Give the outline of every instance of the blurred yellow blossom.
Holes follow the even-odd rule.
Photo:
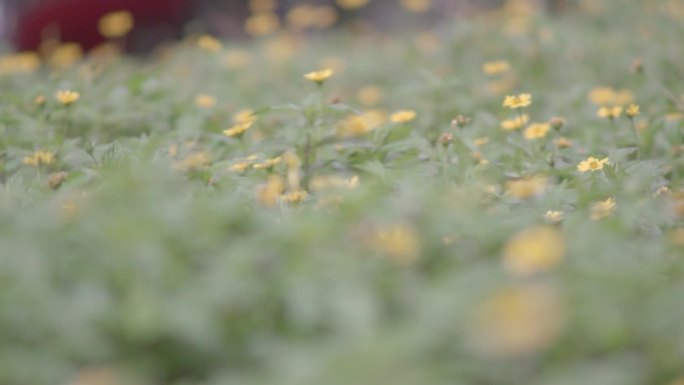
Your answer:
[[[205,168],[211,164],[211,159],[209,155],[206,151],[200,151],[191,154],[181,160],[174,163],[174,169],[186,171],[200,169]]]
[[[279,29],[280,25],[280,21],[278,15],[272,12],[259,12],[248,17],[245,23],[244,29],[250,36],[262,36],[270,34]]]
[[[304,75],[305,78],[316,83],[320,85],[321,84],[334,75],[334,71],[331,69],[324,69],[322,70],[321,70],[310,72]]]
[[[532,99],[532,95],[527,93],[523,93],[518,95],[512,95],[506,96],[503,103],[503,107],[507,107],[512,109],[516,109],[524,107],[531,105]]]
[[[49,151],[44,151],[40,150],[33,153],[32,155],[24,157],[23,164],[37,167],[43,165],[49,165],[55,163],[55,157],[53,152]]]
[[[610,197],[605,200],[597,202],[592,206],[590,216],[591,220],[599,220],[609,216],[615,211],[616,205],[614,198]]]
[[[630,104],[626,110],[625,113],[627,117],[632,118],[639,115],[640,113],[640,108],[638,105],[634,104]]]
[[[393,123],[398,123],[402,124],[411,122],[412,121],[417,117],[417,113],[415,111],[411,110],[403,110],[395,112],[391,115],[390,120]]]
[[[482,70],[485,74],[492,75],[504,73],[510,71],[510,63],[506,61],[492,61],[483,63]]]
[[[367,106],[375,105],[381,101],[382,97],[382,91],[379,87],[375,86],[364,86],[358,90],[357,95],[357,99],[363,104]]]
[[[201,49],[210,52],[217,52],[222,49],[222,45],[220,41],[214,37],[210,35],[205,35],[200,36],[197,40],[197,46]]]
[[[565,148],[571,147],[573,142],[569,139],[565,137],[559,137],[553,140],[553,142],[556,147],[560,149]]]
[[[195,101],[195,105],[200,108],[205,109],[209,109],[213,108],[216,104],[217,103],[216,98],[212,96],[207,94],[200,94],[196,96]]]
[[[547,135],[550,129],[550,125],[546,123],[536,123],[532,124],[526,128],[523,135],[525,139],[530,141],[543,138]]]
[[[68,106],[74,103],[80,99],[80,94],[77,92],[70,90],[59,90],[55,95],[56,100],[63,105]]]
[[[39,55],[34,52],[28,51],[14,54],[4,55],[0,57],[0,74],[32,73],[38,70],[41,65],[41,60]]]
[[[422,13],[426,12],[431,8],[432,4],[432,0],[400,0],[401,6],[406,10],[413,13]]]
[[[566,242],[560,231],[554,227],[546,226],[538,226],[523,230],[511,238],[505,245],[502,253],[503,257],[503,264],[505,268],[510,274],[518,276],[526,276],[550,270],[559,264],[564,258],[566,251]]]
[[[602,107],[598,109],[597,114],[598,117],[610,119],[615,119],[619,118],[623,111],[623,108],[619,106],[615,106],[613,107]]]
[[[253,168],[258,170],[261,169],[269,170],[280,163],[282,159],[282,157],[278,156],[279,157],[270,158],[258,163],[253,164]]]
[[[520,116],[512,119],[506,120],[501,121],[501,128],[506,131],[513,131],[519,129],[527,124],[529,120],[529,116],[527,114],[523,114]]]
[[[577,167],[577,171],[584,173],[590,171],[595,171],[602,170],[605,164],[609,163],[609,158],[597,159],[599,158],[590,157],[585,160],[580,162]]]
[[[476,310],[471,320],[469,338],[472,346],[482,354],[495,357],[512,357],[536,353],[551,346],[560,336],[564,328],[565,322],[565,310],[560,295],[554,287],[542,284],[524,284],[506,288],[495,293],[484,300]]]
[[[340,7],[344,9],[351,10],[359,9],[365,6],[369,3],[369,0],[336,0],[336,2]]]
[[[564,211],[560,210],[547,210],[544,215],[544,219],[548,222],[553,223],[557,223],[561,222],[564,218]]]
[[[116,38],[124,36],[132,30],[134,26],[134,19],[132,14],[127,11],[118,11],[107,14],[100,19],[98,23],[98,30],[103,37],[110,38]]]
[[[227,129],[223,131],[223,134],[228,137],[240,137],[251,127],[253,123],[250,121],[245,121],[247,122],[237,124],[232,127]]]
[[[421,242],[417,231],[411,226],[405,223],[397,223],[384,226],[376,230],[372,238],[372,245],[381,252],[394,260],[398,264],[403,266],[415,263],[419,257],[421,249]]]
[[[540,175],[533,176],[509,181],[506,183],[506,189],[505,194],[508,196],[520,199],[529,199],[541,195],[546,191],[547,185],[547,177]]]

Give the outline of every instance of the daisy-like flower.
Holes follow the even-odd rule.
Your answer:
[[[526,140],[530,141],[543,138],[546,136],[550,129],[550,125],[546,123],[536,123],[531,125],[525,130],[523,135]]]
[[[396,123],[402,123],[400,124],[407,123],[413,121],[417,117],[417,113],[415,111],[411,110],[401,110],[391,115],[390,120],[391,122]]]
[[[565,148],[572,146],[572,141],[569,139],[565,137],[557,137],[553,142],[556,147],[560,149]]]
[[[109,38],[116,38],[124,36],[132,30],[134,26],[134,20],[132,14],[127,11],[118,11],[107,14],[100,19],[98,23],[98,30],[102,36]]]
[[[217,52],[222,49],[222,45],[220,41],[214,37],[209,35],[203,35],[198,38],[197,42],[197,46],[201,49],[210,52]]]
[[[201,94],[196,96],[195,101],[196,106],[203,109],[208,109],[213,108],[216,104],[217,103],[216,98],[210,95],[205,94]]]
[[[544,215],[544,219],[548,222],[553,223],[557,223],[561,222],[564,218],[564,211],[560,210],[547,210]]]
[[[597,116],[603,118],[611,119],[615,119],[619,118],[623,111],[623,108],[619,106],[615,106],[613,107],[601,107],[597,112]]]
[[[503,120],[500,125],[503,130],[508,131],[512,131],[517,130],[525,126],[529,121],[529,116],[526,114],[522,114],[522,115],[513,119]]]
[[[223,131],[223,134],[228,137],[240,137],[253,125],[252,121],[248,121],[246,122],[237,124],[230,128]]]
[[[43,165],[49,165],[55,162],[54,152],[49,151],[35,151],[32,155],[24,157],[23,162],[24,164],[36,167]]]
[[[602,219],[611,215],[615,211],[616,205],[614,198],[610,197],[605,200],[597,202],[592,206],[591,211],[590,218],[595,221]]]
[[[334,71],[331,69],[322,69],[324,70],[315,71],[308,73],[304,75],[305,78],[318,84],[319,85],[323,84],[325,81],[334,75]]]
[[[516,109],[526,107],[531,105],[532,99],[531,94],[527,93],[522,93],[518,95],[512,95],[506,96],[503,103],[503,107],[507,107],[512,109]]]
[[[254,170],[255,169],[265,169],[267,170],[272,168],[276,165],[280,163],[282,159],[282,157],[278,156],[278,157],[267,159],[260,163],[257,163],[253,165]]]
[[[491,61],[483,64],[482,69],[483,73],[490,75],[494,75],[504,73],[510,70],[510,66],[509,62],[505,61]]]
[[[605,164],[609,162],[609,158],[597,159],[599,158],[590,157],[585,160],[580,162],[577,167],[577,171],[584,173],[590,171],[597,171],[602,169]]]
[[[80,98],[80,94],[77,92],[69,90],[59,90],[55,95],[55,97],[59,103],[66,106],[70,105],[76,102]]]
[[[630,104],[626,110],[625,113],[627,117],[631,119],[640,114],[640,109],[639,105],[635,104]]]

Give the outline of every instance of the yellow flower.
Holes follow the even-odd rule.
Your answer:
[[[592,206],[591,211],[590,218],[595,221],[602,219],[611,215],[614,211],[616,207],[616,203],[614,198],[610,197],[605,200],[597,202]]]
[[[553,227],[545,226],[539,226],[526,229],[518,233],[507,242],[503,250],[503,264],[505,268],[510,274],[518,276],[526,276],[535,274],[541,272],[549,271],[560,263],[564,257],[566,252],[566,242],[560,231]]]
[[[209,155],[206,151],[200,151],[189,155],[182,160],[178,161],[174,163],[174,169],[186,171],[204,168],[211,164],[211,159]]]
[[[55,97],[59,103],[66,106],[70,105],[79,100],[80,96],[81,95],[77,92],[69,90],[59,90],[55,95]]]
[[[337,132],[336,133],[339,138],[348,138],[362,136],[366,134],[372,130],[376,126],[372,126],[366,116],[362,115],[353,115],[341,121],[337,128]]]
[[[615,92],[612,88],[608,87],[596,87],[590,91],[588,97],[591,102],[598,106],[603,106],[611,104],[614,104],[615,100]]]
[[[538,175],[520,179],[508,181],[505,194],[514,198],[523,199],[527,199],[541,195],[546,191],[547,185],[547,178],[542,175]]]
[[[198,38],[197,42],[197,46],[201,49],[210,52],[217,52],[222,49],[222,45],[220,41],[214,37],[209,35],[203,35]]]
[[[489,143],[490,141],[491,140],[487,137],[478,137],[473,140],[473,144],[479,147],[481,147]]]
[[[258,202],[267,207],[274,207],[278,203],[278,199],[281,195],[285,188],[285,183],[283,177],[276,175],[269,175],[266,184],[262,185],[257,188],[256,194]]]
[[[240,137],[251,127],[253,123],[250,121],[248,121],[243,123],[239,123],[232,127],[223,131],[223,134],[228,137]]]
[[[601,107],[597,112],[597,116],[603,118],[614,119],[619,118],[623,111],[623,108],[619,106],[615,106],[613,107]]]
[[[233,121],[237,124],[252,123],[256,121],[256,115],[254,115],[254,111],[247,109],[239,111],[233,115]]]
[[[577,170],[583,173],[590,171],[596,171],[601,170],[605,164],[609,162],[609,159],[607,158],[600,159],[592,157],[590,157],[585,160],[580,162],[577,167]]]
[[[365,6],[369,3],[369,0],[336,0],[336,2],[341,8],[349,10],[354,10],[359,9]]]
[[[264,160],[263,162],[254,164],[253,167],[255,169],[265,169],[267,170],[273,168],[273,167],[281,162],[282,158],[280,156],[278,157],[272,158]]]
[[[526,114],[522,114],[522,115],[513,119],[501,121],[501,128],[506,131],[513,131],[519,129],[527,124],[529,120],[529,116]]]
[[[548,222],[553,223],[557,223],[561,222],[564,218],[564,211],[560,210],[547,210],[544,215],[544,219]]]
[[[195,105],[200,108],[204,109],[208,109],[212,108],[217,104],[216,100],[213,96],[205,94],[201,94],[196,96],[195,101]]]
[[[303,76],[307,79],[316,83],[320,85],[321,84],[323,83],[332,76],[333,76],[334,72],[332,69],[324,69],[322,70],[314,71],[306,74]]]
[[[372,238],[372,246],[384,254],[391,258],[400,265],[404,266],[412,264],[419,258],[421,247],[421,243],[417,232],[411,225],[400,223],[390,225],[376,230]]]
[[[28,73],[32,73],[39,69],[41,65],[41,60],[39,55],[34,52],[27,51],[9,55],[3,55],[0,59],[0,74]]]
[[[34,98],[34,104],[41,106],[45,104],[46,100],[45,96],[41,95],[39,95]]]
[[[130,32],[133,29],[134,23],[133,17],[131,13],[127,11],[118,11],[107,14],[100,19],[98,23],[98,29],[101,35],[107,38],[116,38],[124,36]]]
[[[678,246],[684,246],[684,228],[679,228],[669,232],[668,237],[671,243]],[[684,376],[681,380],[681,385],[684,385]]]
[[[236,163],[229,168],[230,171],[241,173],[244,172],[252,166],[253,165],[249,162],[243,161]]]
[[[51,68],[60,69],[66,69],[74,65],[77,61],[81,59],[83,55],[83,51],[81,47],[78,43],[64,43],[51,48],[49,51],[47,62]]]
[[[536,123],[529,126],[524,132],[524,138],[529,141],[538,139],[543,138],[546,136],[550,129],[550,125],[546,123]]]
[[[470,321],[470,332],[468,336],[472,346],[481,353],[495,357],[513,357],[536,353],[550,346],[560,337],[565,325],[565,309],[559,293],[551,286],[540,284],[524,284],[506,288],[492,295],[479,305]]]
[[[365,86],[360,89],[357,93],[357,98],[363,105],[369,106],[376,105],[382,98],[382,91],[379,87],[375,86]]]
[[[532,96],[527,93],[523,93],[518,95],[512,95],[506,96],[503,103],[503,107],[507,107],[512,109],[516,109],[524,107],[531,105],[532,100]]]
[[[402,7],[406,10],[413,13],[423,13],[428,11],[432,5],[432,0],[401,0],[400,2]]]
[[[415,111],[411,110],[401,110],[391,115],[390,120],[391,122],[396,123],[404,124],[413,121],[417,117],[417,113]]]
[[[37,167],[43,165],[49,165],[54,163],[55,161],[54,153],[50,151],[36,151],[30,156],[24,157],[23,162],[24,164]]]
[[[626,110],[626,116],[630,118],[631,119],[640,114],[640,108],[638,105],[634,104],[630,104]]]
[[[304,190],[295,190],[297,191],[292,191],[287,193],[280,196],[280,200],[285,203],[294,204],[302,202],[308,195],[308,193]]]
[[[259,12],[247,18],[245,22],[244,28],[247,33],[252,36],[262,36],[267,35],[277,30],[280,26],[280,21],[278,15],[272,12]]]
[[[510,66],[509,62],[505,61],[492,61],[484,63],[482,67],[482,71],[486,74],[490,75],[494,75],[510,71]]]
[[[565,137],[560,137],[558,138],[557,138],[553,141],[554,145],[558,148],[567,148],[571,146],[572,146],[572,141],[569,139]]]

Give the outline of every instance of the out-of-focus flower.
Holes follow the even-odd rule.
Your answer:
[[[80,99],[80,94],[77,92],[69,90],[59,90],[55,95],[56,100],[63,105],[68,106],[76,102],[76,101]]]
[[[590,218],[595,221],[605,218],[611,215],[615,211],[616,205],[616,201],[611,196],[605,200],[597,202],[592,206],[591,211]]]
[[[280,21],[278,15],[272,12],[261,12],[254,14],[247,18],[244,28],[247,33],[252,36],[264,36],[274,32],[280,28]]]
[[[253,123],[248,121],[244,123],[239,123],[230,128],[227,129],[223,131],[223,134],[228,137],[240,137],[251,127]]]
[[[211,164],[211,159],[209,155],[206,151],[200,151],[191,154],[181,160],[174,163],[174,168],[178,170],[187,171],[200,169],[205,168]]]
[[[525,126],[529,121],[529,116],[526,114],[522,114],[521,116],[511,119],[507,120],[503,120],[500,125],[503,130],[508,131],[513,131]]]
[[[526,276],[551,270],[563,260],[566,252],[566,245],[565,240],[560,231],[554,227],[546,226],[538,226],[523,230],[510,239],[505,245],[502,253],[503,257],[503,264],[506,270],[511,274],[517,276]]]
[[[619,106],[616,106],[612,107],[603,107],[599,108],[597,112],[597,116],[603,118],[611,119],[611,120],[619,118],[623,111],[623,108]]]
[[[205,109],[209,109],[213,108],[216,104],[217,103],[216,98],[210,95],[204,94],[200,94],[196,96],[195,101],[195,105],[200,108]]]
[[[577,167],[577,171],[584,173],[590,171],[595,171],[602,170],[605,164],[609,163],[609,158],[597,159],[599,158],[590,157],[580,162]]]
[[[134,28],[134,19],[132,14],[127,11],[118,11],[107,14],[100,19],[98,23],[98,30],[103,37],[110,38],[118,38],[126,35]]]
[[[0,74],[9,74],[32,73],[38,70],[41,65],[41,60],[39,55],[34,52],[27,51],[29,52],[22,52],[14,54],[4,55],[0,57]]]
[[[547,185],[547,178],[543,174],[529,177],[513,180],[507,182],[507,187],[505,193],[508,196],[520,199],[528,199],[542,195],[546,191]]]
[[[640,109],[639,105],[634,104],[630,104],[626,110],[625,113],[627,117],[631,119],[639,115],[640,113]]]
[[[494,75],[504,73],[510,71],[510,63],[506,61],[491,61],[483,64],[482,71],[486,74],[490,75]]]
[[[527,127],[524,132],[523,135],[526,140],[530,141],[543,138],[547,135],[550,129],[550,125],[546,123],[535,123]]]
[[[400,0],[400,3],[403,8],[409,12],[414,13],[425,13],[431,8],[432,4],[432,0]]]
[[[382,253],[387,255],[398,264],[403,266],[410,265],[416,262],[420,256],[421,246],[421,242],[417,231],[410,225],[403,223],[397,223],[388,225],[375,230],[371,240],[371,245]]]
[[[33,153],[32,155],[24,157],[23,163],[27,165],[38,167],[42,165],[49,165],[55,163],[55,157],[53,151],[44,151],[40,150]]]
[[[341,8],[349,10],[354,10],[359,9],[365,6],[369,3],[369,0],[336,0],[336,2]]]
[[[201,35],[197,40],[197,46],[201,49],[210,52],[217,52],[222,49],[222,45],[220,41],[214,37],[209,35]]]
[[[544,215],[544,219],[548,222],[553,223],[557,223],[561,222],[564,218],[564,211],[560,210],[547,210]]]
[[[565,148],[571,147],[573,142],[569,139],[565,137],[559,137],[553,140],[553,142],[556,147],[560,149]]]
[[[305,74],[304,76],[305,78],[318,84],[322,84],[328,79],[334,75],[334,71],[331,69],[324,69],[322,70],[315,71]]]
[[[393,113],[390,117],[390,121],[394,123],[404,124],[413,121],[417,117],[417,113],[415,111],[411,110],[403,110]]]
[[[363,104],[367,106],[371,106],[375,105],[381,101],[382,97],[382,91],[379,87],[375,86],[364,86],[358,90],[357,95],[357,99]]]
[[[531,105],[532,99],[531,94],[527,93],[522,93],[518,95],[512,95],[506,96],[503,103],[503,107],[507,107],[512,109],[516,109],[526,107]]]

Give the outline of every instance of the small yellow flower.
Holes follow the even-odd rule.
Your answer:
[[[615,211],[616,205],[614,198],[610,197],[605,200],[597,202],[593,205],[591,209],[590,218],[595,221],[602,219],[611,215]]]
[[[197,42],[197,46],[201,49],[210,52],[217,52],[222,49],[222,45],[220,41],[214,37],[209,35],[203,35],[198,38]]]
[[[39,95],[34,98],[34,104],[41,106],[45,104],[46,100],[45,96],[41,95]]]
[[[98,29],[101,35],[107,38],[116,38],[124,36],[132,30],[134,25],[134,20],[132,14],[127,11],[119,11],[107,14],[100,19],[98,23]]]
[[[501,128],[506,131],[513,131],[519,129],[523,127],[527,124],[529,120],[529,116],[527,114],[523,114],[520,116],[512,119],[506,120],[501,121]]]
[[[359,9],[365,6],[369,3],[369,0],[336,0],[336,2],[341,8],[349,10],[354,10]]]
[[[482,71],[486,74],[490,75],[494,75],[504,73],[510,71],[510,66],[509,62],[505,61],[492,61],[484,63],[482,67]]]
[[[603,118],[611,119],[615,119],[619,118],[623,111],[623,108],[619,106],[615,106],[613,107],[601,107],[597,112],[597,116]]]
[[[249,162],[243,161],[236,163],[229,168],[230,171],[241,173],[244,172],[252,166],[253,165]]]
[[[375,126],[371,125],[369,121],[365,116],[361,115],[353,115],[339,122],[336,134],[339,138],[348,138],[362,136],[366,134],[375,128]]]
[[[473,140],[473,144],[479,147],[481,147],[489,143],[490,141],[491,140],[487,137],[478,137]]]
[[[324,70],[315,71],[308,73],[304,75],[305,78],[318,84],[322,84],[328,79],[334,75],[334,71],[331,69],[322,69]]]
[[[267,170],[273,168],[273,167],[281,162],[282,158],[280,156],[278,157],[272,158],[264,160],[263,162],[254,164],[253,167],[255,169],[265,169]]]
[[[607,158],[600,159],[592,157],[590,157],[585,160],[580,162],[577,167],[577,171],[584,173],[590,171],[595,171],[602,170],[605,164],[609,163],[609,159]]]
[[[565,137],[560,137],[555,139],[554,139],[553,143],[559,149],[571,147],[573,142],[569,139]]]
[[[432,5],[432,0],[400,0],[401,6],[407,11],[413,13],[424,13],[428,11]]]
[[[294,204],[299,203],[306,199],[308,195],[308,193],[304,190],[295,190],[297,191],[292,191],[287,193],[280,196],[280,200],[285,203]]]
[[[503,107],[507,107],[512,109],[516,109],[524,107],[531,105],[532,99],[531,94],[527,93],[523,93],[518,95],[512,95],[506,96],[503,103]]]
[[[252,15],[247,18],[244,24],[244,28],[247,33],[252,36],[262,36],[267,35],[279,29],[280,27],[280,20],[277,14],[273,12],[260,12]]]
[[[532,124],[525,130],[523,135],[526,140],[530,141],[542,138],[546,136],[550,129],[550,125],[546,123],[536,123]]]
[[[631,119],[640,114],[640,109],[639,105],[634,104],[630,104],[626,110],[625,113],[627,117]]]
[[[530,177],[508,181],[505,194],[514,198],[523,199],[529,199],[541,195],[546,191],[547,185],[547,178],[543,174]]]
[[[391,115],[390,120],[390,122],[403,124],[408,123],[416,119],[417,115],[416,111],[410,110],[401,110]]]
[[[248,121],[243,123],[239,123],[230,128],[223,131],[223,134],[228,137],[240,137],[251,127],[253,123],[250,121]]]
[[[398,223],[385,226],[376,230],[373,235],[371,241],[373,247],[382,253],[387,255],[398,264],[403,266],[410,265],[417,261],[420,255],[421,249],[421,242],[418,233],[413,226],[403,223]]]
[[[507,242],[503,250],[503,263],[505,268],[510,274],[518,276],[526,276],[535,274],[541,272],[549,271],[560,263],[564,257],[566,250],[566,243],[560,231],[553,227],[547,226],[539,226],[526,229],[518,233]]]
[[[185,158],[181,160],[174,163],[174,168],[178,170],[188,171],[191,170],[201,169],[205,168],[211,164],[211,159],[209,154],[205,151],[199,151],[189,155]]]
[[[54,153],[50,151],[35,151],[32,155],[24,157],[23,164],[37,167],[43,165],[49,165],[54,163],[55,161]]]
[[[79,100],[80,96],[81,95],[77,92],[69,90],[59,90],[55,95],[55,97],[59,103],[66,106],[70,105]]]
[[[560,210],[547,210],[544,215],[544,219],[548,222],[553,223],[557,223],[561,222],[564,218],[564,211]]]
[[[195,101],[195,105],[200,108],[204,109],[208,109],[213,108],[216,104],[217,103],[216,98],[210,95],[205,94],[201,94],[196,96]]]
[[[367,106],[375,105],[381,101],[382,97],[382,91],[379,87],[375,86],[365,86],[360,89],[357,93],[357,99],[363,104]]]

